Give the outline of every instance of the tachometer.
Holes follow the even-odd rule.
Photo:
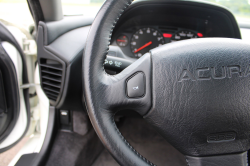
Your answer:
[[[155,29],[151,28],[142,28],[135,32],[136,33],[132,36],[131,43],[131,50],[134,54],[135,57],[139,58],[144,54],[148,52],[150,50],[154,48],[164,44],[165,42],[163,36],[160,32]]]
[[[197,33],[197,34],[191,31],[184,30],[180,30],[182,31],[179,31],[172,36],[171,41],[172,42],[178,41],[181,40],[189,39],[194,38],[202,37],[204,36],[200,33]]]

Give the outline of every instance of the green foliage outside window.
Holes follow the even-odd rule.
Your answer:
[[[241,17],[245,17],[250,18],[250,0],[206,0],[206,1],[215,3],[226,7],[230,9],[236,16]]]

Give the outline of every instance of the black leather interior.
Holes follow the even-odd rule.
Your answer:
[[[117,128],[114,121],[114,114],[119,111],[124,110],[130,109],[135,110],[142,115],[146,113],[150,109],[151,105],[151,100],[150,81],[151,77],[150,68],[150,55],[148,54],[142,58],[132,64],[129,69],[126,69],[119,74],[114,76],[110,76],[105,73],[104,69],[94,70],[88,70],[90,76],[93,80],[84,79],[85,86],[89,86],[90,90],[85,88],[85,95],[91,95],[84,98],[87,108],[92,107],[94,108],[87,110],[90,117],[92,124],[96,130],[101,128],[100,132],[97,132],[98,136],[109,151],[115,158],[119,164],[124,165],[154,165],[148,161],[137,152],[133,148],[125,139],[121,134]],[[126,93],[126,79],[136,73],[137,71],[141,71],[145,74],[146,86],[146,91],[145,96],[139,99],[127,98]],[[86,61],[84,69],[84,73],[87,72],[85,67],[87,66]],[[100,74],[97,78],[93,76],[98,73]],[[89,98],[93,98],[93,101],[99,101],[97,102],[92,102]],[[90,91],[94,91],[94,93],[89,93]],[[96,110],[98,111],[93,111],[92,109]]]
[[[83,50],[86,43],[87,35],[90,28],[90,24],[92,23],[93,19],[92,17],[75,16],[65,17],[63,20],[50,22],[39,22],[38,31],[37,41],[38,51],[38,61],[40,65],[41,59],[48,59],[56,61],[62,65],[62,73],[61,88],[59,96],[56,101],[49,101],[52,105],[59,109],[84,109],[82,106],[82,80],[78,78],[81,77],[81,73],[82,63],[81,64],[82,58]]]
[[[147,55],[134,63],[128,71],[127,69],[115,76],[110,76],[105,73],[103,66],[104,60],[107,54],[109,43],[114,25],[123,11],[132,1],[123,1],[113,0],[106,1],[97,15],[91,27],[88,37],[88,43],[86,44],[83,61],[83,76],[84,98],[92,124],[102,142],[119,164],[124,165],[154,165],[137,152],[136,152],[124,138],[115,125],[113,118],[115,111],[117,111],[118,106],[123,105],[120,109],[124,109],[126,105],[132,105],[139,110],[143,111],[144,115],[150,107],[150,91],[147,91],[145,97],[140,100],[132,99],[127,99],[125,93],[125,80],[134,73],[133,69],[138,69],[143,71],[146,76],[146,79],[150,79],[150,59],[150,55]],[[146,87],[150,89],[150,82],[146,82]]]
[[[47,50],[59,56],[68,64],[72,63],[80,52],[82,57],[83,47],[86,43],[87,37],[88,31],[89,33],[90,26],[85,26],[83,27],[77,28],[67,33],[63,34],[60,36],[50,44],[44,46]],[[48,29],[49,30],[50,30],[49,26]],[[48,34],[47,34],[48,36],[50,35]]]
[[[145,116],[146,120],[156,127],[156,128],[169,142],[181,152],[186,155],[193,156],[208,156],[235,153],[240,153],[246,151],[250,148],[249,139],[249,134],[250,127],[249,123],[250,113],[250,104],[248,100],[250,96],[249,77],[249,61],[250,45],[238,39],[225,39],[213,38],[207,39],[198,39],[188,40],[170,44],[151,50],[152,58],[152,79],[153,106],[149,114]],[[236,133],[236,137],[231,140],[215,140],[212,143],[209,135],[213,134],[221,136],[226,135],[231,132]]]
[[[93,21],[94,18],[92,17],[83,17],[71,16],[67,16],[69,17],[64,17],[63,19],[59,21],[47,22],[45,26],[48,28],[45,28],[45,43],[43,44],[47,45],[51,44],[55,39],[69,31],[74,30],[74,29],[90,25]]]

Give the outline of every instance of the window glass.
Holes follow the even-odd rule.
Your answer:
[[[27,2],[27,0],[0,0],[0,22],[7,21],[13,24],[21,26],[27,29],[28,31],[28,27],[32,24],[33,24],[33,19],[30,13],[29,8]]]
[[[250,0],[204,0],[206,1],[218,4],[223,6],[229,9],[236,17],[239,21],[246,21],[250,22]]]
[[[104,0],[62,0],[63,7],[63,11],[65,15],[81,15],[92,16],[96,15],[102,4],[103,4]],[[202,1],[210,2],[221,5],[227,8],[235,15],[237,19],[242,21],[246,21],[250,22],[250,0],[204,0]]]
[[[95,16],[99,10],[105,0],[62,0],[63,10],[64,15],[78,15],[91,16]]]

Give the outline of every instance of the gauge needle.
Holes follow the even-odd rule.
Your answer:
[[[152,41],[151,41],[147,43],[146,44],[139,48],[135,51],[133,52],[136,53],[147,47],[152,44]]]
[[[117,39],[118,42],[126,42],[126,40]]]

